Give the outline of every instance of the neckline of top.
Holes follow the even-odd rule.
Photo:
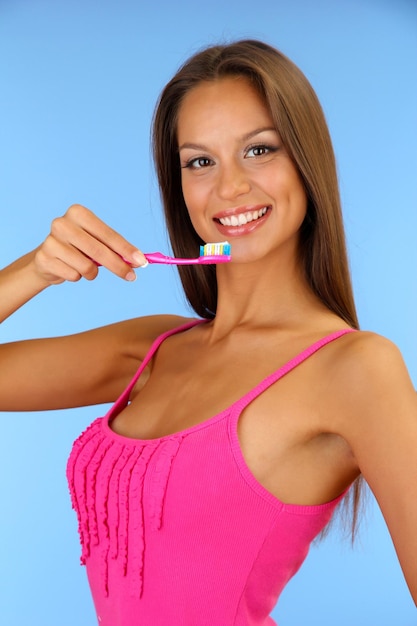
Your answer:
[[[106,435],[120,442],[138,445],[156,445],[164,441],[175,438],[182,438],[194,432],[209,426],[222,419],[227,415],[237,410],[239,415],[251,401],[271,385],[284,376],[324,346],[344,335],[353,332],[357,329],[347,328],[335,331],[318,340],[303,350],[276,370],[267,376],[237,400],[218,413],[190,427],[155,438],[136,438],[123,435],[115,432],[110,425],[115,409],[119,407],[125,396],[129,395],[131,390],[147,364],[164,340],[170,336],[187,330],[208,320],[194,320],[168,331],[157,337],[151,346],[144,360],[132,380],[117,400],[113,404],[101,420],[103,430]]]

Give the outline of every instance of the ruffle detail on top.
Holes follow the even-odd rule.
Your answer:
[[[172,436],[174,437],[163,440],[158,447],[158,455],[151,480],[150,497],[150,509],[151,529],[158,530],[162,527],[163,509],[166,491],[169,477],[173,461],[180,447],[183,437],[181,436]]]
[[[173,462],[184,437],[176,435],[157,440],[141,441],[108,438],[102,428],[102,418],[97,418],[74,443],[67,465],[67,475],[72,505],[77,514],[81,549],[81,563],[85,565],[94,548],[100,550],[100,569],[104,595],[109,596],[109,562],[114,559],[124,578],[129,574],[130,593],[134,597],[142,597],[146,544],[146,529],[144,505],[144,483],[149,480],[148,496],[146,506],[146,517],[151,531],[159,531],[162,526],[165,495]]]

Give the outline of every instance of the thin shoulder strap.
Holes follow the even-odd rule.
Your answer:
[[[187,330],[197,325],[206,321],[202,319],[195,319],[165,332],[157,337],[152,344],[149,350],[135,374],[128,385],[116,401],[112,408],[118,409],[121,406],[125,406],[128,400],[132,390],[137,381],[151,359],[164,340],[170,336]]]
[[[355,329],[349,328],[336,331],[317,341],[290,360],[273,373],[264,379],[254,388],[237,401],[236,405],[239,409],[239,413],[252,401],[275,382],[276,382],[323,347],[331,342],[348,333],[352,332],[356,332]]]

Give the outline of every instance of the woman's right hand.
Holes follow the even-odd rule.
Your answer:
[[[45,286],[61,283],[65,281],[75,282],[83,278],[91,281],[97,277],[99,265],[103,266],[118,276],[126,280],[135,280],[135,274],[132,268],[139,267],[147,262],[142,252],[132,245],[85,207],[75,204],[70,207],[63,216],[53,220],[50,233],[42,244],[35,251],[33,259],[34,269],[39,278],[45,282]]]
[[[62,217],[57,218],[52,222],[50,234],[38,248],[27,254],[0,271],[0,323],[36,295],[51,285],[56,285],[66,281],[76,282],[83,277],[90,281],[98,276],[98,267],[102,265],[119,277],[129,281],[136,280],[134,269],[147,263],[143,253],[132,245],[89,210],[81,205],[72,205]]]

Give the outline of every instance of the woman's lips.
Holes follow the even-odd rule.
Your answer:
[[[236,210],[232,212],[225,212],[214,217],[214,220],[219,231],[223,234],[230,236],[236,236],[250,233],[251,232],[263,224],[267,219],[272,208],[268,205],[263,205],[265,206],[249,208],[245,210]]]

